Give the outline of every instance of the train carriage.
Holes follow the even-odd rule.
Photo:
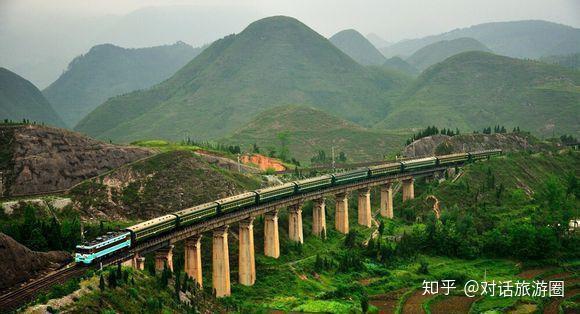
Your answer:
[[[233,211],[256,204],[257,202],[258,196],[256,192],[248,192],[242,194],[222,199],[215,201],[219,204],[218,209],[219,214]]]
[[[258,203],[262,203],[275,200],[295,194],[298,190],[298,185],[294,182],[284,183],[284,184],[257,190],[255,192],[258,196]]]
[[[142,241],[155,235],[157,235],[173,229],[177,226],[177,215],[169,214],[134,225],[125,229],[130,232],[131,232],[132,242],[135,243]]]
[[[198,222],[217,215],[218,208],[219,204],[216,202],[210,202],[182,210],[174,213],[178,218],[178,223],[177,223],[179,227],[187,226],[195,222]]]
[[[455,154],[445,155],[441,156],[437,156],[437,164],[440,165],[451,165],[465,162],[469,160],[469,154],[467,153],[457,153]]]
[[[332,181],[333,177],[330,175],[325,175],[317,177],[296,181],[295,182],[298,187],[298,192],[303,193],[321,188],[327,187],[332,185]]]
[[[374,166],[369,167],[369,172],[371,177],[393,174],[397,173],[401,171],[401,163],[396,162],[398,163],[391,163]]]
[[[367,168],[363,168],[354,170],[351,171],[334,174],[332,175],[333,179],[333,184],[343,184],[360,180],[365,179],[369,177],[369,169]]]
[[[494,149],[490,150],[486,150],[471,152],[469,153],[469,157],[470,161],[475,161],[479,160],[488,159],[494,156],[498,156],[502,154],[502,150],[500,149]]]
[[[413,170],[418,170],[431,167],[436,165],[437,161],[438,160],[434,157],[425,157],[427,158],[422,158],[403,161],[401,161],[402,167],[403,172],[405,172]]]

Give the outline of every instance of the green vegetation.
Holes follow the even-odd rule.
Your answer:
[[[12,72],[4,68],[0,68],[0,86],[2,87],[0,91],[0,116],[2,120],[7,119],[17,121],[27,120],[40,122],[56,126],[63,126],[64,124],[61,119],[41,93],[32,83]]]
[[[382,65],[385,61],[384,56],[362,35],[357,31],[353,29],[348,29],[338,32],[328,39],[334,44],[334,45],[361,65]]]
[[[51,103],[67,125],[72,127],[91,111],[111,97],[150,87],[168,78],[201,52],[201,48],[193,48],[181,41],[171,45],[134,49],[128,49],[108,44],[95,46],[87,53],[78,57],[71,61],[66,71],[54,82],[42,92]]]
[[[572,69],[579,70],[580,70],[580,53],[573,53],[573,54],[549,56],[540,58],[539,60],[546,63],[555,64]]]
[[[119,216],[132,219],[143,219],[150,218],[241,192],[245,190],[252,190],[260,187],[260,182],[252,177],[223,169],[208,163],[188,149],[178,149],[165,152],[146,159],[119,168],[93,179],[87,180],[73,188],[70,192],[71,199],[79,204],[79,208],[87,215],[92,215],[95,210],[111,216]],[[143,144],[158,145],[165,147],[163,142],[143,142]]]
[[[265,153],[274,151],[276,156],[281,157],[279,153],[287,150],[286,157],[289,161],[293,157],[303,164],[311,161],[311,158],[322,150],[326,152],[325,156],[330,157],[332,148],[334,145],[337,158],[342,151],[346,156],[348,162],[360,162],[374,160],[382,160],[386,156],[392,155],[401,147],[408,133],[404,131],[382,131],[370,130],[315,109],[302,106],[286,106],[274,108],[261,113],[256,118],[229,137],[220,140],[228,144],[240,144],[243,151],[252,151],[254,143]],[[280,135],[283,135],[284,143],[280,139]],[[287,147],[283,150],[283,144]]]
[[[444,33],[411,40],[402,41],[381,49],[382,53],[387,57],[398,56],[409,56],[418,50],[430,44],[444,40],[450,40],[460,38],[473,38],[481,42],[495,53],[516,58],[537,58],[543,56],[568,54],[580,51],[580,31],[576,28],[560,24],[538,20],[528,20],[524,21],[496,22],[480,24],[465,28],[457,29]]]
[[[477,51],[492,52],[484,44],[472,38],[459,38],[451,40],[445,40],[433,43],[426,46],[413,53],[410,57],[405,60],[420,71],[424,70],[431,66],[459,53],[469,51]]]
[[[580,130],[576,120],[580,95],[580,72],[569,70],[553,65],[548,65],[534,61],[518,60],[482,52],[466,52],[454,56],[426,70],[421,75],[394,111],[383,121],[377,125],[383,128],[422,127],[426,125],[434,125],[465,130],[481,129],[490,125],[500,124],[510,129],[519,125],[523,125],[534,134],[549,136],[555,134],[579,134]]]
[[[196,140],[213,139],[227,135],[248,122],[259,112],[282,105],[303,104],[334,113],[345,119],[368,126],[378,122],[388,111],[394,99],[408,80],[398,76],[391,76],[382,71],[366,68],[358,64],[335,47],[326,39],[295,19],[281,16],[276,16],[254,22],[239,34],[228,36],[213,43],[197,57],[168,80],[149,89],[113,98],[95,109],[76,126],[77,130],[98,138],[129,142],[134,140],[155,138],[178,139],[185,133],[194,134]]]
[[[383,64],[383,68],[384,67],[391,70],[398,71],[407,75],[413,76],[417,76],[419,72],[417,69],[404,60],[399,57],[395,56],[386,60]]]

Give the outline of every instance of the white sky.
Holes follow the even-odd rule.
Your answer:
[[[247,8],[240,15],[246,15],[250,11],[255,11],[259,16],[289,15],[297,18],[327,37],[343,29],[354,28],[365,34],[373,32],[389,41],[396,41],[406,38],[412,38],[444,32],[452,29],[486,22],[529,19],[540,19],[561,23],[580,28],[580,0],[388,0],[384,1],[372,0],[365,1],[337,0],[295,0],[275,1],[257,0],[253,1],[201,0],[0,0],[0,18],[23,19],[36,15],[61,17],[68,16],[76,17],[99,16],[110,14],[123,15],[141,8],[153,6],[186,5],[215,6],[223,10],[238,11],[241,5]]]

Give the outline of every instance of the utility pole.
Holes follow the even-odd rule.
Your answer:
[[[241,169],[240,158],[240,153],[237,154],[238,171],[240,173],[241,173]]]

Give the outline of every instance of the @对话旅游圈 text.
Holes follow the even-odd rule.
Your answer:
[[[423,295],[433,295],[440,294],[448,295],[458,288],[462,289],[467,297],[485,296],[512,297],[522,297],[526,296],[535,297],[564,297],[564,281],[558,280],[549,281],[539,280],[528,281],[524,280],[488,281],[483,281],[469,280],[463,285],[457,285],[455,280],[448,280],[430,281],[424,280],[422,285]]]

